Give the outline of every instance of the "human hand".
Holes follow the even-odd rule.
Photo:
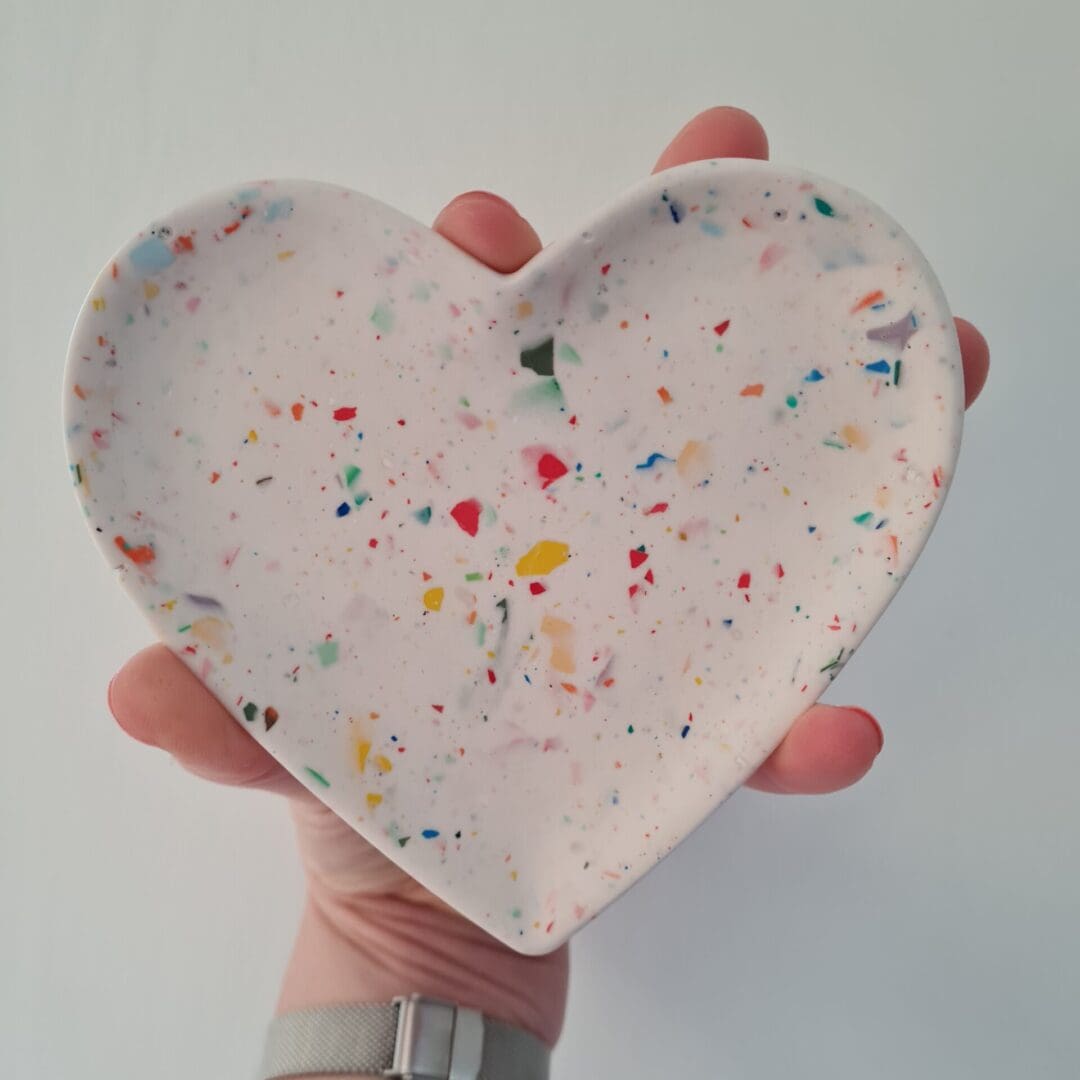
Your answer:
[[[568,979],[568,951],[565,946],[544,957],[524,957],[503,946],[413,881],[316,799],[232,719],[229,713],[166,646],[159,644],[143,650],[125,664],[109,686],[109,706],[122,728],[136,740],[167,750],[189,771],[216,782],[273,791],[288,796],[308,884],[307,902],[278,1003],[279,1013],[341,1002],[386,1001],[398,994],[416,992],[454,1001],[529,1030],[553,1046],[562,1026]],[[777,793],[826,793],[849,786],[866,773],[882,747],[882,731],[868,712],[852,707],[814,705],[801,715],[783,741],[746,785]],[[542,250],[537,234],[509,203],[482,191],[458,196],[438,216],[433,228],[460,248],[500,273],[514,272]],[[755,118],[737,109],[719,108],[703,112],[688,123],[661,154],[654,171],[693,161],[723,157],[768,158],[767,136]],[[987,343],[972,325],[957,319],[968,406],[985,383],[989,361]]]

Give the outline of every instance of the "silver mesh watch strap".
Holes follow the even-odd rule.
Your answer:
[[[270,1024],[260,1076],[261,1080],[277,1080],[323,1074],[370,1075],[407,1080],[548,1080],[550,1054],[543,1042],[524,1030],[483,1017],[479,1012],[414,994],[383,1004],[346,1005],[282,1014]]]

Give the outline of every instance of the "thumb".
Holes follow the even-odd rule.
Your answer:
[[[164,644],[155,644],[137,653],[115,675],[108,689],[108,706],[122,729],[136,740],[169,752],[190,772],[216,782],[294,795],[307,794],[306,789],[245,731],[189,669]]]

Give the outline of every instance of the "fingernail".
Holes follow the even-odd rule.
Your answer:
[[[110,713],[112,713],[115,719],[115,711],[112,702],[112,696],[113,686],[117,675],[114,675],[109,682],[107,690],[107,703]]]
[[[850,707],[852,711],[859,713],[862,716],[872,725],[876,733],[878,741],[878,748],[877,753],[880,753],[884,744],[884,736],[882,728],[874,716],[866,710],[856,707]]]

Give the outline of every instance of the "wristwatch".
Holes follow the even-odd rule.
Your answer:
[[[415,995],[397,997],[387,1003],[333,1006],[282,1014],[274,1018],[268,1032],[260,1074],[261,1080],[335,1074],[386,1077],[395,1080],[548,1080],[550,1052],[545,1044],[530,1033],[446,1001]]]

